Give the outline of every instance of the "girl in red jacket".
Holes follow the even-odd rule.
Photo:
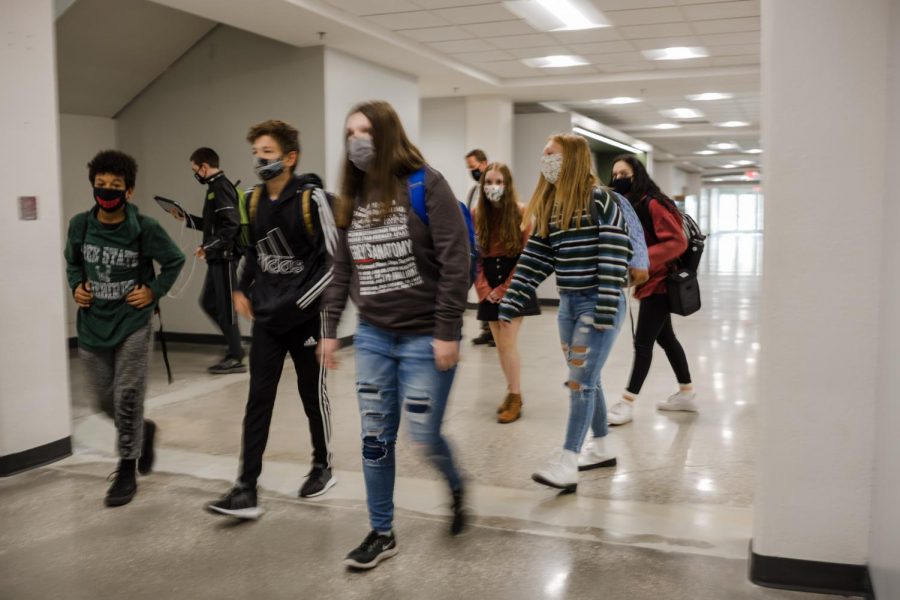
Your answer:
[[[522,223],[524,208],[520,205],[509,168],[503,163],[496,162],[489,165],[482,176],[478,185],[479,198],[474,217],[478,245],[481,250],[478,259],[475,287],[479,299],[478,320],[489,323],[497,348],[502,368],[508,384],[508,392],[498,410],[498,423],[510,423],[520,418],[522,403],[520,380],[520,359],[517,346],[517,339],[523,316],[539,315],[540,311],[536,298],[533,294],[518,317],[513,319],[508,327],[500,327],[498,312],[500,304],[513,278],[517,261],[531,233],[531,223]]]
[[[685,353],[674,332],[668,301],[666,278],[674,263],[687,248],[687,240],[683,229],[681,216],[673,201],[663,194],[648,174],[643,164],[632,155],[624,155],[616,158],[613,165],[611,187],[630,200],[643,226],[650,260],[650,279],[635,289],[635,297],[640,300],[640,308],[634,343],[635,355],[630,380],[622,399],[607,410],[610,425],[623,425],[633,420],[633,404],[637,399],[650,368],[655,341],[663,348],[680,386],[679,392],[656,403],[659,410],[696,412],[695,394]]]

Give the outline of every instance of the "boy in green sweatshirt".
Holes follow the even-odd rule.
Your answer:
[[[152,339],[150,321],[160,298],[172,287],[185,262],[185,256],[157,221],[141,215],[136,206],[129,203],[134,193],[137,165],[131,156],[108,149],[97,154],[88,165],[95,205],[91,210],[76,215],[70,220],[65,251],[67,278],[78,308],[77,325],[79,353],[87,373],[88,385],[100,408],[115,421],[120,459],[115,479],[105,498],[106,506],[119,506],[129,503],[136,493],[136,469],[145,474],[152,470],[155,423],[144,419],[144,400]],[[159,276],[155,274],[154,260],[161,266]]]

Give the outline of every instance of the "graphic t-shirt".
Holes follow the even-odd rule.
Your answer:
[[[368,296],[406,289],[422,284],[423,280],[416,264],[412,240],[410,236],[407,209],[403,206],[394,203],[390,212],[380,224],[373,216],[381,212],[381,203],[375,202],[368,205],[356,207],[350,228],[347,234],[347,242],[358,277],[360,296]]]

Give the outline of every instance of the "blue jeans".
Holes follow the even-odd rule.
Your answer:
[[[455,374],[455,368],[442,372],[437,370],[434,360],[431,335],[401,335],[360,321],[354,338],[357,372],[357,391],[361,420],[363,469],[371,527],[378,532],[391,531],[394,510],[393,493],[395,478],[395,445],[401,418],[401,405],[408,418],[410,437],[446,479],[452,491],[460,490],[461,482],[449,446],[441,433],[442,420]]]
[[[623,291],[619,302],[614,329],[598,330],[593,326],[596,301],[596,292],[561,292],[558,320],[562,348],[569,370],[567,385],[570,395],[570,411],[564,449],[579,453],[589,427],[593,428],[594,438],[606,437],[608,431],[606,404],[600,380],[601,370],[607,359],[624,320],[626,309],[626,298]]]

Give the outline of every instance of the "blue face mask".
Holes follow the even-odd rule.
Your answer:
[[[284,172],[285,167],[283,162],[283,158],[273,159],[267,159],[259,157],[256,157],[254,161],[254,170],[261,181],[269,181]]]

